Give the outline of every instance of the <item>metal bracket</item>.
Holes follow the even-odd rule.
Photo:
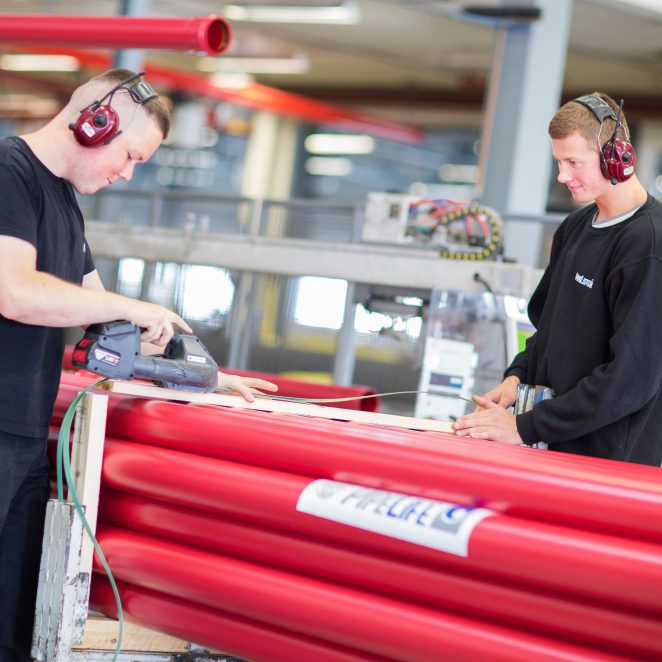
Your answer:
[[[38,661],[69,660],[71,646],[76,636],[81,636],[86,619],[89,573],[79,573],[83,533],[83,524],[72,503],[50,500],[47,505],[45,529],[44,533],[33,638],[32,655]]]

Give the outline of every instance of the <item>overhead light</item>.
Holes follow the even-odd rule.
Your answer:
[[[464,165],[447,163],[440,166],[438,173],[439,179],[444,182],[465,183],[474,183],[477,181],[478,173],[478,167],[474,165]]]
[[[615,4],[629,6],[635,9],[639,9],[646,10],[655,14],[662,13],[662,1],[658,0],[615,0]],[[614,4],[614,0],[612,0],[612,4]]]
[[[462,18],[469,20],[474,20],[488,24],[529,23],[540,20],[542,13],[541,9],[536,6],[525,6],[518,4],[506,4],[495,7],[482,5],[475,5],[468,3],[460,14]]]
[[[373,138],[367,135],[337,134],[311,134],[304,139],[304,147],[307,152],[314,154],[369,154],[373,152],[375,147],[375,142]]]
[[[532,2],[522,2],[522,0],[484,0],[480,2],[473,2],[469,0],[441,0],[437,2],[423,2],[424,9],[445,14],[457,19],[476,22],[496,27],[507,26],[513,24],[526,24],[540,20],[542,13],[541,9]]]
[[[242,4],[238,2],[226,5],[221,11],[225,18],[235,21],[287,23],[315,23],[358,24],[360,20],[360,14],[358,6],[355,0],[345,0],[341,2],[334,2],[330,0],[322,2],[302,2],[298,3],[294,0],[290,0],[280,3],[262,4],[246,3]]]
[[[247,87],[254,83],[254,78],[250,74],[242,73],[218,73],[212,75],[210,78],[210,82],[213,86],[224,89],[242,89]]]
[[[44,55],[22,54],[4,54],[0,56],[0,67],[5,70],[18,71],[51,71],[74,72],[80,69],[80,61],[75,57],[67,55]]]
[[[352,163],[349,159],[340,157],[311,157],[306,160],[304,164],[304,168],[309,174],[319,176],[334,176],[341,177],[349,175],[352,170]]]
[[[488,53],[466,52],[453,52],[446,55],[439,62],[440,67],[447,69],[459,71],[485,71],[489,69],[491,62],[491,55]]]
[[[198,69],[212,73],[237,73],[260,74],[297,74],[306,73],[310,67],[308,59],[305,55],[297,54],[290,57],[237,57],[227,56],[216,59],[210,58],[202,58],[198,64]]]

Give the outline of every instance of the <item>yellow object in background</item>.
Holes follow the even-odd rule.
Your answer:
[[[332,374],[325,372],[290,371],[280,372],[280,376],[287,378],[323,384],[332,384]]]

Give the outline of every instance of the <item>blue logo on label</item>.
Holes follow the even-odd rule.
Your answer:
[[[423,497],[376,489],[358,485],[321,479],[312,482],[304,488],[297,501],[297,510],[306,513],[366,530],[461,556],[467,556],[470,535],[476,525],[486,517],[496,515],[493,511],[428,499]]]

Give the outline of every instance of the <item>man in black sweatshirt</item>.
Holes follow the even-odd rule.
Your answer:
[[[615,101],[601,92],[569,101],[556,112],[549,125],[553,153],[559,169],[558,181],[566,185],[577,204],[591,203],[570,214],[555,233],[549,264],[529,303],[528,314],[537,331],[507,369],[501,384],[481,397],[475,395],[476,411],[460,418],[453,424],[457,435],[516,444],[546,442],[551,450],[658,466],[662,465],[662,331],[659,320],[662,309],[662,205],[650,196],[633,173],[636,159],[629,140],[626,120]],[[538,403],[532,410],[516,416],[507,409],[513,405],[519,383],[552,387],[556,397]]]

